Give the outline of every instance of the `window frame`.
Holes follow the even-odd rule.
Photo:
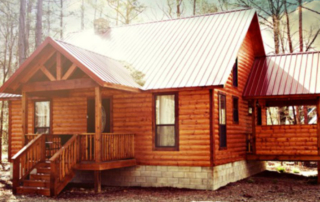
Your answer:
[[[235,96],[232,96],[232,107],[233,119],[233,123],[235,124],[239,124],[239,97]],[[237,112],[237,116],[238,120],[235,120],[235,110],[234,101],[237,100],[237,110],[236,108]]]
[[[227,150],[227,95],[225,93],[219,92],[218,93],[218,125],[219,133],[218,131],[219,139],[219,150]],[[221,141],[220,124],[220,96],[224,96],[225,98],[225,125],[224,123],[225,127],[225,145],[221,145]]]
[[[232,83],[233,87],[238,87],[238,81],[239,83],[238,78],[238,58],[236,58],[235,63],[232,70]]]
[[[179,151],[179,101],[178,92],[163,92],[159,93],[153,93],[152,110],[152,118],[153,126],[152,139],[153,151]],[[175,104],[174,103],[175,111],[175,125],[174,123],[175,129],[175,145],[173,146],[157,146],[157,141],[156,143],[157,138],[157,134],[156,129],[157,131],[156,115],[156,101],[157,96],[161,96],[163,95],[174,95],[175,100],[174,98]],[[167,125],[174,125],[172,124],[159,124],[164,126]]]
[[[51,99],[43,99],[45,100],[40,99],[38,100],[34,100],[33,103],[33,131],[35,135],[36,133],[36,129],[39,128],[49,128],[49,133],[47,134],[52,134],[52,129],[53,121],[52,112],[53,104]],[[36,121],[36,103],[38,102],[49,102],[49,107],[50,105],[49,110],[50,110],[49,115],[50,120],[49,123],[50,124],[49,127],[35,127]]]

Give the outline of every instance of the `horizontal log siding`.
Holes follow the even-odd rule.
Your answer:
[[[210,155],[209,116],[209,90],[204,90],[202,91],[185,91],[179,92],[179,151],[153,151],[152,148],[153,144],[152,139],[152,94],[148,93],[134,94],[114,94],[113,99],[113,126],[114,132],[118,133],[125,132],[131,132],[135,133],[135,156],[138,164],[145,165],[173,165],[196,166],[210,166]]]
[[[242,94],[252,67],[255,55],[254,56],[253,42],[252,38],[248,32],[238,54],[238,87],[233,87],[232,82],[232,73],[231,73],[225,86],[223,89],[214,89],[214,116],[213,114],[214,121],[214,144],[215,142],[214,151],[214,164],[217,165],[233,162],[245,159],[246,147],[246,134],[251,133],[252,129],[252,117],[248,115],[248,101],[242,99]],[[227,148],[222,150],[219,149],[219,143],[218,106],[218,95],[219,91],[226,94],[227,109],[226,107],[227,115]],[[232,96],[235,96],[239,98],[239,124],[233,124],[233,115],[232,108],[233,110]]]
[[[258,155],[318,155],[317,144],[317,125],[282,125],[280,126],[256,126],[256,151]]]
[[[15,100],[11,101],[11,109],[8,110],[10,110],[11,122],[9,127],[11,127],[11,136],[11,157],[19,151],[22,147],[22,141],[21,137],[22,130],[21,119],[22,115],[21,106],[21,101],[19,100]]]
[[[121,91],[102,89],[102,97],[113,97],[113,132],[118,133],[135,133],[135,156],[138,164],[149,165],[173,165],[196,166],[210,166],[210,160],[209,112],[209,90],[193,91],[185,91],[179,92],[179,151],[152,151],[152,93],[129,93]],[[72,134],[85,133],[87,129],[87,122],[86,118],[87,110],[87,101],[88,97],[94,98],[94,91],[90,89],[76,90],[71,92],[69,97],[51,99],[53,107],[52,113],[53,121],[53,134]],[[12,101],[12,156],[21,148],[21,101]],[[28,133],[33,133],[34,117],[34,100],[28,100]]]

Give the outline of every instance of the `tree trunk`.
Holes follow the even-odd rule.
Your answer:
[[[25,40],[25,34],[26,36],[25,30],[26,32],[25,25],[26,7],[26,0],[20,0],[20,9],[19,26],[19,37],[18,41],[19,55],[19,65],[21,65],[24,61],[26,58]]]
[[[48,1],[47,4],[47,35],[50,36],[51,26],[51,12],[50,1]]]
[[[293,48],[291,36],[290,29],[290,22],[288,13],[287,8],[287,4],[286,0],[284,0],[284,6],[285,10],[286,22],[287,34],[289,49],[290,53],[293,53]]]
[[[2,163],[2,147],[3,131],[3,117],[4,119],[3,115],[4,105],[4,101],[1,101],[1,105],[0,116],[0,163]]]
[[[64,18],[63,11],[63,0],[60,0],[60,9],[61,7],[60,14],[60,39],[63,39],[63,16]]]
[[[196,15],[196,0],[194,0],[193,3],[193,15]]]
[[[84,6],[84,0],[82,0],[81,13],[81,30],[84,30],[84,13],[85,9]]]
[[[37,3],[37,8],[36,25],[35,42],[35,48],[36,48],[41,44],[42,40],[42,24],[43,8],[43,2],[42,0],[38,0]]]
[[[308,123],[308,113],[307,106],[305,105],[303,106],[304,118],[304,124],[307,125]]]
[[[299,16],[299,40],[300,52],[303,52],[303,35],[302,20],[302,0],[298,0],[298,4],[299,8],[298,6]]]
[[[274,40],[275,48],[275,53],[278,54],[279,54],[279,47],[280,49],[279,43],[280,45],[279,40],[279,20],[278,20],[276,15],[274,15],[273,17],[272,15],[273,25]]]
[[[26,55],[29,55],[29,50],[30,52],[29,48],[31,46],[29,46],[30,30],[31,18],[32,14],[33,2],[32,0],[29,0],[27,8],[26,26],[25,43],[26,41],[25,45]]]
[[[180,3],[181,5],[182,0],[176,0],[177,8],[177,18],[180,18],[181,14],[180,7]]]

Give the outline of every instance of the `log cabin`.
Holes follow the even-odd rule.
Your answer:
[[[319,71],[319,52],[266,56],[257,15],[253,9],[242,9],[206,15],[117,27],[109,27],[105,20],[100,19],[95,22],[95,29],[72,34],[63,40],[55,40],[48,37],[0,88],[0,99],[9,101],[9,157],[12,164],[13,194],[38,194],[53,196],[58,195],[69,182],[94,184],[96,193],[101,191],[101,185],[117,186],[168,187],[215,190],[227,184],[250,176],[265,170],[265,160],[320,160],[320,123],[313,124],[269,125],[267,119],[268,108],[278,106],[319,105],[320,83],[317,83]],[[315,108],[319,115],[319,107]]]

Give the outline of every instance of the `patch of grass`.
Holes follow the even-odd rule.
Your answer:
[[[280,173],[284,173],[285,172],[285,168],[281,166],[279,166],[275,169]]]
[[[296,173],[300,173],[300,170],[298,168],[294,168],[292,172],[298,174]]]
[[[252,178],[250,178],[246,181],[249,183],[255,183],[255,180]]]

